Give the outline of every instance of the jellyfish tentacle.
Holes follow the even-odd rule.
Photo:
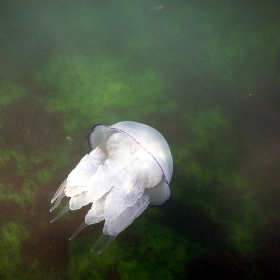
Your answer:
[[[106,242],[98,252],[98,254],[100,254],[113,242],[117,235],[113,235],[111,236],[110,236],[108,240]]]
[[[49,222],[52,223],[58,219],[63,215],[70,210],[69,205],[65,205],[67,206],[58,214]]]
[[[109,236],[104,234],[101,236],[100,237],[94,244],[90,251],[91,252],[93,252],[98,245]]]
[[[57,199],[54,205],[50,208],[49,212],[51,212],[58,207],[60,203],[63,198],[64,196],[65,198],[65,195],[63,191]]]
[[[84,221],[76,230],[69,238],[69,240],[73,239],[78,233],[84,229],[87,225]]]
[[[60,186],[56,192],[54,196],[51,201],[52,204],[59,196],[61,196],[61,192],[62,194],[67,185],[67,179],[65,179]]]

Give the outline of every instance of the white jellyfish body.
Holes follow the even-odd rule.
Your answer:
[[[56,220],[69,210],[77,210],[86,205],[91,203],[91,208],[85,216],[85,220],[72,235],[69,239],[73,239],[85,226],[105,220],[103,234],[92,247],[92,252],[107,236],[111,236],[98,252],[102,253],[118,234],[131,224],[148,206],[162,206],[171,198],[171,192],[169,184],[173,170],[173,162],[169,147],[164,137],[156,129],[140,123],[125,121],[109,126],[100,124],[94,125],[88,136],[89,145],[92,151],[84,156],[78,164],[70,173],[58,189],[51,202],[56,202],[50,210],[54,210],[60,203],[64,196],[70,197],[69,203],[51,222]]]

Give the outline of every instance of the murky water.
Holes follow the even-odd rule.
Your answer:
[[[280,156],[280,85],[279,74],[280,26],[278,1],[246,1],[222,1],[213,3],[208,1],[1,1],[0,8],[0,239],[0,279],[239,279],[279,279],[280,237],[279,176]],[[72,240],[67,239],[83,221],[89,207],[67,214],[51,225],[53,213],[49,213],[50,201],[57,188],[84,155],[89,152],[87,135],[93,125],[99,123],[110,125],[125,120],[140,122],[154,127],[164,135],[170,145],[174,163],[174,173],[171,181],[172,199],[162,208],[148,208],[134,223],[119,235],[103,254],[90,253],[90,249],[102,231],[103,223],[88,227]]]

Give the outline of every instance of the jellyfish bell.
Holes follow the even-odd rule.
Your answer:
[[[91,208],[85,216],[85,220],[71,236],[70,240],[88,225],[105,220],[103,234],[95,243],[91,250],[92,251],[104,240],[109,236],[108,240],[99,251],[100,254],[114,240],[116,236],[133,222],[148,206],[162,206],[171,198],[170,182],[173,170],[173,161],[169,147],[165,139],[158,131],[151,127],[137,122],[125,121],[110,126],[101,124],[94,125],[88,136],[88,141],[91,152],[85,155],[64,181],[55,194],[51,202],[55,202],[50,211],[54,210],[60,203],[64,195],[70,198],[69,203],[60,213],[51,220],[52,223],[69,210],[77,210],[86,205],[91,203]]]

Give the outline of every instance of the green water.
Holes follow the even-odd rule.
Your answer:
[[[11,1],[5,0],[0,3],[0,271],[0,279],[114,279],[118,280],[151,279],[280,279],[279,261],[280,257],[280,209],[279,205],[280,187],[280,132],[279,128],[280,110],[280,1],[150,1],[146,0],[78,1]],[[49,212],[51,198],[61,183],[84,155],[89,152],[87,135],[93,125],[99,123],[108,125],[127,120],[148,124],[161,132],[169,143],[174,161],[174,170],[171,182],[172,198],[163,208],[149,208],[115,239],[103,254],[90,253],[90,248],[101,234],[103,223],[88,227],[70,242],[68,238],[83,221],[88,208],[70,212],[53,224],[48,223],[55,216]]]

